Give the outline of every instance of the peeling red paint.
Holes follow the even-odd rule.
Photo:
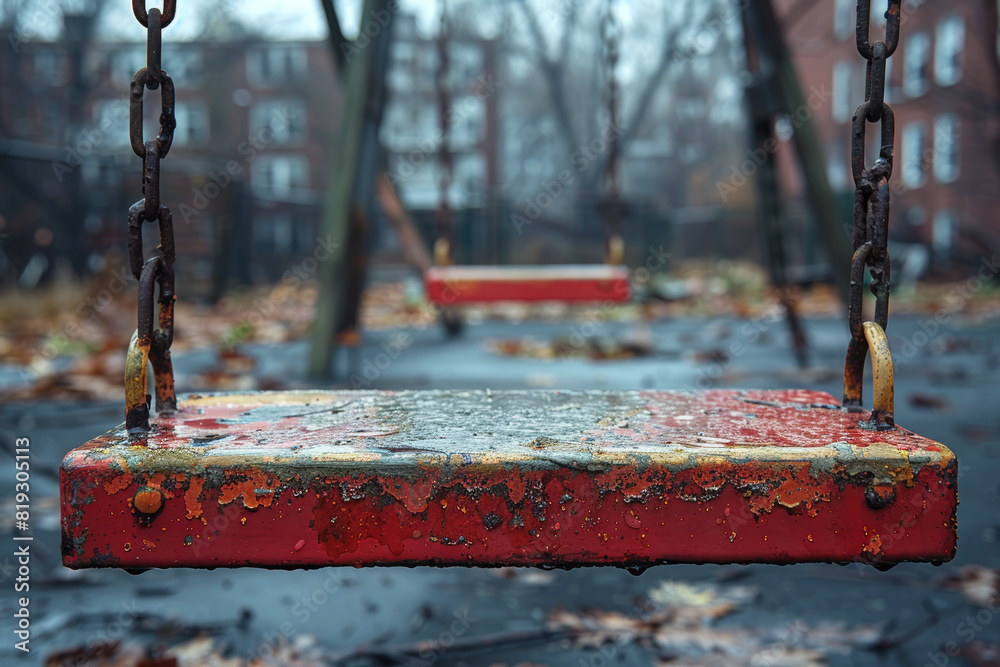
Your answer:
[[[882,550],[882,543],[881,536],[876,533],[871,538],[868,543],[864,546],[863,551],[877,561],[881,556]]]
[[[109,495],[113,495],[123,490],[132,484],[132,475],[120,475],[104,483],[104,489]]]
[[[240,499],[247,508],[252,509],[260,506],[269,507],[281,485],[276,475],[265,473],[257,469],[252,469],[247,471],[233,471],[234,476],[249,476],[251,479],[243,479],[225,484],[221,487],[222,491],[218,501],[221,506]]]
[[[731,392],[692,394],[664,392],[431,392],[300,392],[188,398],[175,416],[154,419],[155,429],[141,441],[131,441],[118,429],[69,453],[61,470],[64,563],[69,567],[288,566],[401,564],[472,565],[647,565],[661,562],[944,561],[955,554],[956,460],[947,448],[904,430],[874,433],[856,427],[865,416],[831,408],[832,397],[818,392]],[[138,493],[142,486],[162,493],[161,506],[141,520],[129,511],[153,508],[153,498]],[[629,429],[614,426],[627,418]]]
[[[201,518],[203,514],[202,502],[202,490],[206,480],[193,474],[190,478],[189,486],[184,496],[187,519],[194,519]],[[183,472],[177,477],[182,478]]]
[[[427,509],[429,499],[434,495],[438,488],[439,474],[435,472],[430,472],[429,477],[413,482],[401,477],[393,477],[389,478],[379,477],[378,481],[386,492],[400,502],[412,513],[420,513]]]

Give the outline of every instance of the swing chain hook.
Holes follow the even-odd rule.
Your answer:
[[[162,414],[176,411],[176,400],[170,350],[173,334],[173,309],[175,298],[173,287],[174,276],[172,267],[161,257],[153,256],[143,265],[139,283],[139,315],[138,326],[132,337],[126,359],[125,385],[126,389],[126,428],[131,433],[149,432],[149,397],[147,393],[147,363],[151,363],[153,367],[157,408]],[[154,303],[157,286],[159,307],[158,330],[153,327]]]
[[[899,40],[901,0],[889,0],[886,13],[885,40],[870,41],[871,0],[859,0],[857,4],[857,50],[867,60],[865,98],[852,118],[851,163],[855,192],[853,215],[853,245],[848,312],[851,337],[846,356],[844,374],[844,407],[851,412],[863,412],[862,383],[866,357],[870,350],[874,366],[888,358],[888,373],[877,372],[876,384],[883,380],[882,389],[876,388],[876,405],[867,424],[873,428],[893,428],[891,360],[885,336],[888,320],[890,284],[890,260],[887,246],[890,203],[889,180],[892,174],[894,151],[894,113],[884,99],[887,61],[895,50]],[[871,166],[866,166],[866,125],[880,123],[880,152]],[[871,275],[870,289],[875,298],[874,322],[862,322],[864,275],[866,267]],[[887,410],[884,396],[889,396]]]
[[[162,13],[158,8],[146,9],[145,0],[132,0],[134,16],[147,32],[147,65],[137,71],[130,84],[129,103],[129,136],[132,150],[142,161],[142,198],[130,207],[128,214],[128,250],[130,270],[139,283],[138,327],[132,338],[126,360],[125,386],[126,392],[126,426],[131,434],[149,431],[150,398],[147,392],[147,363],[152,364],[156,390],[156,409],[163,414],[177,410],[170,350],[173,336],[174,274],[175,247],[170,209],[160,200],[160,160],[166,157],[172,144],[176,124],[174,84],[166,71],[161,68],[161,30],[172,22],[176,11],[176,0],[164,0]],[[143,101],[145,90],[158,90],[161,98],[160,127],[157,137],[146,142],[143,137]],[[144,258],[142,227],[145,222],[158,222],[159,242],[155,256]],[[159,306],[158,329],[153,326],[157,301]]]

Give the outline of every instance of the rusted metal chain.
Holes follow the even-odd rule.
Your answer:
[[[615,15],[615,0],[605,0],[600,21],[600,34],[605,70],[607,111],[609,129],[611,136],[608,142],[608,153],[606,177],[607,194],[599,207],[605,222],[606,246],[606,264],[617,265],[624,263],[624,246],[622,236],[622,228],[625,205],[621,200],[619,190],[619,123],[618,119],[619,105],[619,88],[616,74],[620,54],[621,28]]]
[[[889,180],[892,174],[894,153],[894,113],[884,100],[886,64],[898,44],[901,0],[889,0],[886,16],[885,40],[870,42],[871,0],[859,0],[857,6],[857,50],[867,60],[865,101],[859,106],[852,121],[851,167],[856,188],[853,215],[853,239],[854,255],[852,260],[850,295],[848,310],[851,337],[845,361],[844,380],[844,407],[851,411],[863,411],[862,383],[866,354],[870,349],[874,366],[877,355],[881,360],[889,351],[884,332],[887,327],[890,287],[890,261],[887,247],[890,200]],[[878,154],[871,167],[866,167],[865,141],[867,123],[880,123],[881,144]],[[882,404],[873,409],[869,425],[876,428],[888,428],[893,426],[891,402],[892,378],[890,357],[888,378],[889,388],[889,410]],[[876,297],[874,323],[862,322],[864,273],[867,268],[871,276],[870,290]],[[881,338],[868,336],[869,324],[877,325]],[[871,340],[880,340],[878,356]]]
[[[128,248],[130,271],[139,282],[138,327],[131,341],[127,357],[125,378],[126,398],[126,426],[131,431],[148,431],[150,407],[146,391],[147,363],[152,363],[156,390],[156,407],[159,412],[168,413],[177,410],[170,350],[173,334],[174,272],[175,249],[171,213],[160,197],[160,160],[166,157],[172,144],[175,127],[175,89],[171,78],[161,67],[161,30],[172,22],[176,11],[176,0],[165,0],[162,12],[159,8],[146,9],[144,0],[133,0],[133,11],[139,23],[147,29],[147,63],[135,75],[130,83],[129,136],[132,150],[142,161],[142,199],[131,206],[128,215]],[[143,137],[143,101],[145,90],[158,90],[161,98],[160,128],[156,138],[146,141]],[[159,242],[156,255],[148,259],[143,256],[142,224],[154,221],[158,222]],[[157,302],[159,306],[158,328],[153,328],[154,312]]]
[[[161,10],[155,8],[147,12],[145,5],[145,0],[132,0],[132,5],[134,14],[139,23],[144,27],[148,27],[148,15],[154,11],[162,14],[162,21],[161,27],[165,28],[171,23],[175,15],[176,9],[176,0],[164,0],[162,13]]]
[[[447,2],[441,1],[439,31],[436,41],[438,62],[434,77],[438,108],[440,141],[437,156],[439,168],[439,203],[435,213],[436,231],[435,258],[441,260],[441,265],[450,265],[453,259],[453,244],[455,239],[454,214],[448,200],[453,178],[454,162],[450,144],[451,114],[451,99],[448,82],[450,66],[448,21],[447,17]]]

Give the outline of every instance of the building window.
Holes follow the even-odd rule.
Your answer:
[[[34,62],[35,76],[35,81],[49,86],[59,86],[63,84],[64,78],[63,60],[60,55],[50,51],[40,51],[35,54]]]
[[[418,76],[424,81],[432,83],[437,72],[439,59],[437,49],[435,44],[430,42],[424,42],[421,49],[417,52],[417,58]]]
[[[935,81],[941,86],[952,86],[961,79],[964,41],[964,21],[961,16],[952,14],[942,19],[936,27],[936,38],[934,64]]]
[[[427,152],[428,141],[433,143],[440,125],[439,112],[436,105],[422,104],[411,98],[406,100],[398,100],[393,102],[386,111],[381,128],[381,136],[389,148],[399,152],[408,151]],[[452,117],[452,126],[457,120]],[[449,133],[454,130],[451,126]]]
[[[113,149],[128,145],[129,141],[128,129],[129,105],[125,99],[115,99],[96,100],[93,107],[93,120],[95,127],[103,134],[103,141],[107,142],[108,148]]]
[[[864,64],[848,60],[843,60],[836,63],[832,71],[832,93],[831,110],[834,121],[842,123],[850,120],[858,106],[864,102],[866,69]]]
[[[146,56],[145,49],[138,47],[131,47],[110,55],[112,75],[113,80],[118,87],[128,88],[137,71],[146,65]],[[168,73],[172,71],[167,68]]]
[[[933,217],[932,228],[932,246],[935,256],[946,261],[950,258],[955,219],[955,214],[953,210],[946,209],[937,211]]]
[[[59,142],[64,140],[64,133],[66,129],[66,114],[64,108],[60,103],[50,101],[40,104],[39,109],[41,124],[41,135],[45,138],[52,141]]]
[[[452,43],[449,54],[450,59],[447,86],[452,90],[457,90],[469,87],[470,83],[476,81],[477,77],[483,72],[483,61],[482,52],[477,46],[469,44]]]
[[[201,85],[203,74],[203,64],[201,51],[195,48],[191,48],[187,46],[183,49],[170,52],[168,60],[164,60],[163,65],[168,72],[177,88],[197,88]]]
[[[705,100],[701,98],[692,96],[680,98],[676,103],[676,115],[682,119],[691,120],[704,117],[707,111],[707,105]]]
[[[833,68],[832,93],[832,114],[835,121],[841,123],[845,122],[851,117],[850,100],[850,76],[851,64],[847,61],[842,60],[837,62]]]
[[[265,87],[302,79],[306,73],[307,65],[307,54],[304,47],[297,45],[272,45],[262,48],[252,48],[248,50],[246,60],[248,82],[252,85]]]
[[[926,32],[917,32],[906,41],[904,53],[904,65],[903,88],[905,94],[911,98],[919,97],[927,92],[929,84],[928,79],[928,68],[930,60],[930,38]]]
[[[934,125],[934,158],[933,169],[935,180],[941,183],[953,183],[959,176],[960,122],[958,115],[954,113],[946,113],[935,116]]]
[[[296,145],[305,142],[307,125],[306,121],[307,117],[305,105],[300,99],[274,99],[254,103],[250,111],[250,132],[263,143],[273,143],[277,145]]]
[[[254,189],[265,195],[280,197],[292,194],[293,189],[304,189],[309,187],[309,164],[305,156],[295,155],[260,155],[254,163],[252,174],[252,185]]]
[[[206,103],[198,101],[178,101],[175,105],[176,128],[174,136],[174,143],[179,146],[198,146],[207,143],[209,138],[209,116]]]
[[[390,49],[391,58],[387,78],[388,85],[395,90],[409,90],[414,78],[414,44],[407,42],[394,42]]]
[[[912,189],[921,187],[926,181],[927,161],[924,155],[926,143],[926,131],[923,125],[915,122],[907,125],[903,132],[903,155],[902,176],[904,185]]]
[[[479,141],[483,124],[483,105],[475,96],[467,96],[456,101],[451,110],[449,133],[449,146],[454,150],[465,150],[474,149]]]
[[[830,185],[835,191],[841,191],[847,189],[848,185],[849,169],[845,154],[844,144],[838,141],[833,143],[828,146],[827,174]]]
[[[845,40],[852,36],[855,32],[856,12],[856,3],[852,0],[836,0],[834,7],[834,34],[841,40]]]

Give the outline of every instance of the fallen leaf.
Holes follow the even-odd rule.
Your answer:
[[[71,648],[50,654],[45,660],[44,667],[136,667],[144,654],[143,648],[136,644],[127,644],[123,645],[117,642],[110,643],[97,643],[90,645]]]
[[[912,393],[909,397],[909,403],[914,407],[937,410],[945,410],[948,406],[948,402],[942,398],[928,394],[918,393]]]
[[[715,652],[699,658],[685,658],[661,660],[656,663],[657,667],[757,667],[763,665],[770,667],[822,667],[827,664],[823,653],[811,650],[790,648],[784,645],[777,644],[758,648],[739,656],[729,655],[722,652]]]
[[[993,667],[1000,666],[1000,645],[977,641],[971,643],[959,650],[958,655],[972,663],[973,667]]]
[[[691,584],[666,579],[648,592],[649,599],[661,607],[673,609],[674,613],[690,618],[709,619],[719,618],[733,611],[740,605],[750,601],[756,596],[757,592],[753,587],[739,586],[720,587],[713,584]]]
[[[997,603],[997,596],[1000,591],[1000,575],[997,570],[987,568],[977,565],[967,565],[960,568],[957,574],[943,580],[942,585],[946,588],[959,591],[971,603],[983,607],[989,606]]]
[[[531,568],[502,567],[492,570],[493,574],[503,579],[512,580],[528,585],[547,585],[556,577],[554,572]]]

